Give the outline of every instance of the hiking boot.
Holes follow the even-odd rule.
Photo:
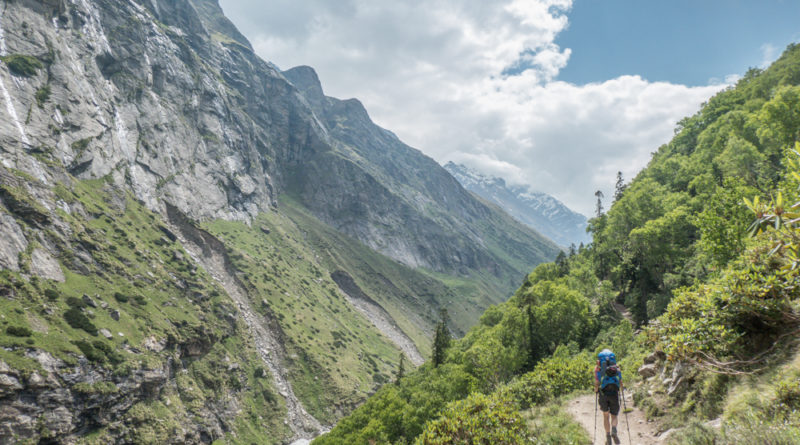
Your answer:
[[[606,445],[612,445],[612,435],[609,433],[607,433],[606,440]]]
[[[611,436],[612,439],[613,437],[614,444],[618,445],[622,443],[621,442],[618,436],[616,427],[612,427]],[[611,443],[609,439],[609,444]]]

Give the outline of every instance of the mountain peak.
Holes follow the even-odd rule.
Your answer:
[[[449,162],[443,167],[449,172],[468,190],[496,204],[523,223],[536,230],[562,246],[590,242],[590,238],[586,233],[587,220],[585,216],[573,211],[555,198],[545,193],[532,190],[529,186],[509,186],[504,179],[483,174],[464,165]]]

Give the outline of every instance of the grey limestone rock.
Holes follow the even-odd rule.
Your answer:
[[[64,274],[58,261],[47,251],[40,248],[33,249],[31,256],[31,271],[34,275],[60,282],[64,282],[65,279]]]
[[[658,367],[654,364],[644,364],[637,370],[638,374],[644,378],[654,377],[658,372]]]
[[[0,212],[0,232],[4,236],[0,236],[0,268],[9,269],[15,271],[19,271],[19,266],[18,261],[20,252],[25,251],[28,243],[21,229],[12,216],[6,213]]]

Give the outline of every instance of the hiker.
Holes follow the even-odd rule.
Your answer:
[[[596,399],[603,414],[603,419],[606,436],[606,445],[611,445],[613,440],[615,444],[621,444],[620,440],[617,434],[618,416],[620,408],[619,394],[622,389],[622,378],[620,369],[617,364],[615,355],[610,349],[604,349],[598,354],[598,358],[594,373],[594,384],[597,395]]]

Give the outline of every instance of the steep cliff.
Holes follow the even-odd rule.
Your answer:
[[[283,72],[259,58],[213,0],[46,0],[4,1],[0,21],[0,242],[0,346],[0,442],[24,439],[179,442],[252,441],[280,443],[311,436],[346,413],[391,376],[402,350],[415,362],[428,354],[430,331],[439,307],[450,308],[456,333],[465,331],[487,305],[504,299],[534,264],[555,257],[557,247],[495,208],[474,198],[435,162],[372,123],[360,102],[325,97],[313,70],[303,67]]]

